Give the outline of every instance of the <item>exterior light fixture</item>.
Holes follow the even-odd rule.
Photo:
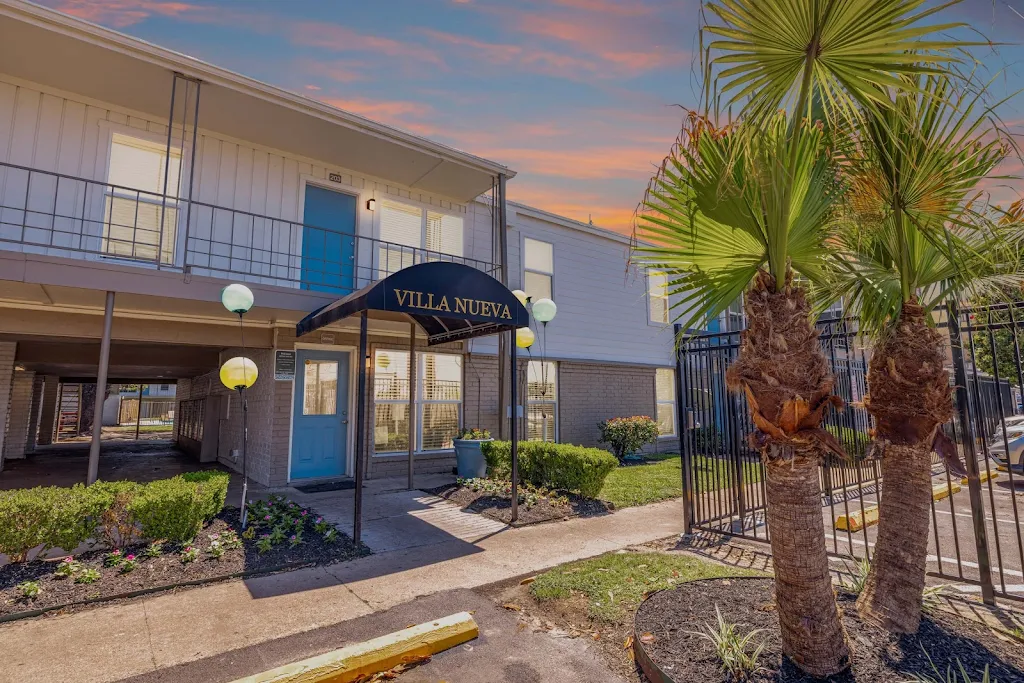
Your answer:
[[[516,344],[519,348],[528,349],[532,346],[535,340],[535,334],[530,328],[526,327],[516,329]]]
[[[258,377],[258,369],[256,365],[251,359],[244,357],[233,357],[225,362],[220,369],[220,380],[228,389],[240,391],[251,387],[256,381]]]
[[[512,291],[512,294],[525,306],[529,302],[530,298],[528,294],[525,291],[518,289]]]
[[[366,201],[366,206],[367,210],[372,211],[376,210],[375,209],[376,202],[375,198],[371,198]]]
[[[532,310],[534,318],[539,322],[546,324],[555,318],[557,310],[556,304],[550,298],[543,298],[533,303]]]
[[[227,310],[240,316],[249,311],[254,303],[254,296],[251,290],[244,285],[236,283],[224,287],[221,293],[221,302]]]

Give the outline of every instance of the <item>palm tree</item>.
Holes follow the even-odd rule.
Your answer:
[[[976,111],[981,95],[958,96],[949,77],[919,78],[895,96],[891,106],[866,114],[846,169],[851,184],[850,201],[855,219],[840,236],[834,295],[842,295],[861,318],[861,326],[875,340],[868,371],[867,407],[875,422],[873,455],[881,458],[882,482],[878,536],[872,568],[857,604],[861,615],[895,632],[916,632],[920,621],[929,529],[931,452],[943,454],[954,471],[962,469],[953,446],[940,429],[953,413],[943,336],[934,328],[933,312],[945,299],[1021,283],[1016,249],[1017,223],[997,222],[981,201],[979,187],[1008,151],[995,130]]]
[[[717,0],[706,7],[717,20],[701,29],[715,38],[702,53],[708,117],[671,152],[649,188],[637,228],[661,246],[641,250],[641,260],[671,275],[679,318],[696,327],[715,318],[743,293],[748,322],[737,360],[728,373],[730,387],[745,394],[756,429],[751,442],[761,452],[766,468],[767,515],[771,536],[783,652],[806,672],[823,677],[848,667],[849,650],[834,599],[825,548],[817,465],[827,451],[842,451],[835,439],[820,427],[826,410],[841,401],[832,394],[833,379],[813,325],[805,282],[821,283],[825,277],[826,241],[833,235],[842,186],[826,131],[844,129],[861,111],[889,107],[885,92],[906,86],[908,74],[943,72],[953,43],[929,38],[953,25],[924,25],[934,13],[951,3],[922,10],[926,0]],[[722,107],[740,106],[739,123],[723,131],[714,129]],[[819,110],[828,127],[814,121]]]

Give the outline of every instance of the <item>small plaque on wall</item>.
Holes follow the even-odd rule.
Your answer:
[[[295,379],[296,357],[296,352],[287,350],[278,350],[275,354],[275,380],[280,381],[291,381]]]
[[[343,181],[342,175],[338,173],[329,173],[328,178],[331,182],[342,183]]]
[[[332,332],[321,332],[320,342],[323,344],[335,344],[335,334]]]

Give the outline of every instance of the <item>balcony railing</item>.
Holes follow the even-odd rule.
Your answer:
[[[496,275],[499,267],[491,262],[424,249],[206,203],[0,162],[0,249],[126,264],[185,273],[344,294],[378,280],[402,268],[426,261],[452,261]]]

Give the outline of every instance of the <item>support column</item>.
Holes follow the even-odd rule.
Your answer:
[[[44,379],[37,441],[38,445],[48,445],[52,443],[55,429],[59,379],[58,375],[45,375]]]
[[[44,383],[44,376],[36,374],[33,380],[32,393],[32,398],[30,410],[28,430],[25,450],[28,454],[34,451],[37,443],[37,438],[39,427],[42,398]]]
[[[518,397],[517,387],[518,383],[517,362],[517,347],[514,337],[515,333],[513,330],[510,334],[510,365],[511,383],[510,387],[511,423],[511,521],[515,522],[518,518]]]
[[[359,366],[358,379],[358,392],[356,444],[355,480],[354,503],[353,532],[353,540],[358,544],[361,539],[362,509],[362,500],[366,450],[366,434],[367,366],[369,362],[368,347],[368,318],[366,310],[361,312],[360,329],[360,339],[358,357]]]
[[[414,456],[416,444],[416,420],[415,399],[417,388],[417,363],[415,351],[416,323],[410,322],[409,372],[409,405],[408,454],[408,486],[409,490],[414,490]]]
[[[13,371],[16,348],[16,342],[0,342],[0,471],[3,467],[3,456],[5,449],[7,419],[13,376]]]
[[[115,293],[109,290],[106,295],[103,333],[97,374],[92,433],[88,466],[87,481],[90,485],[98,479],[98,472],[103,413],[103,403],[105,398],[108,375],[113,312]]]
[[[32,401],[32,395],[35,373],[30,371],[15,370],[12,378],[7,426],[7,434],[4,444],[4,460],[21,459],[26,457]]]

